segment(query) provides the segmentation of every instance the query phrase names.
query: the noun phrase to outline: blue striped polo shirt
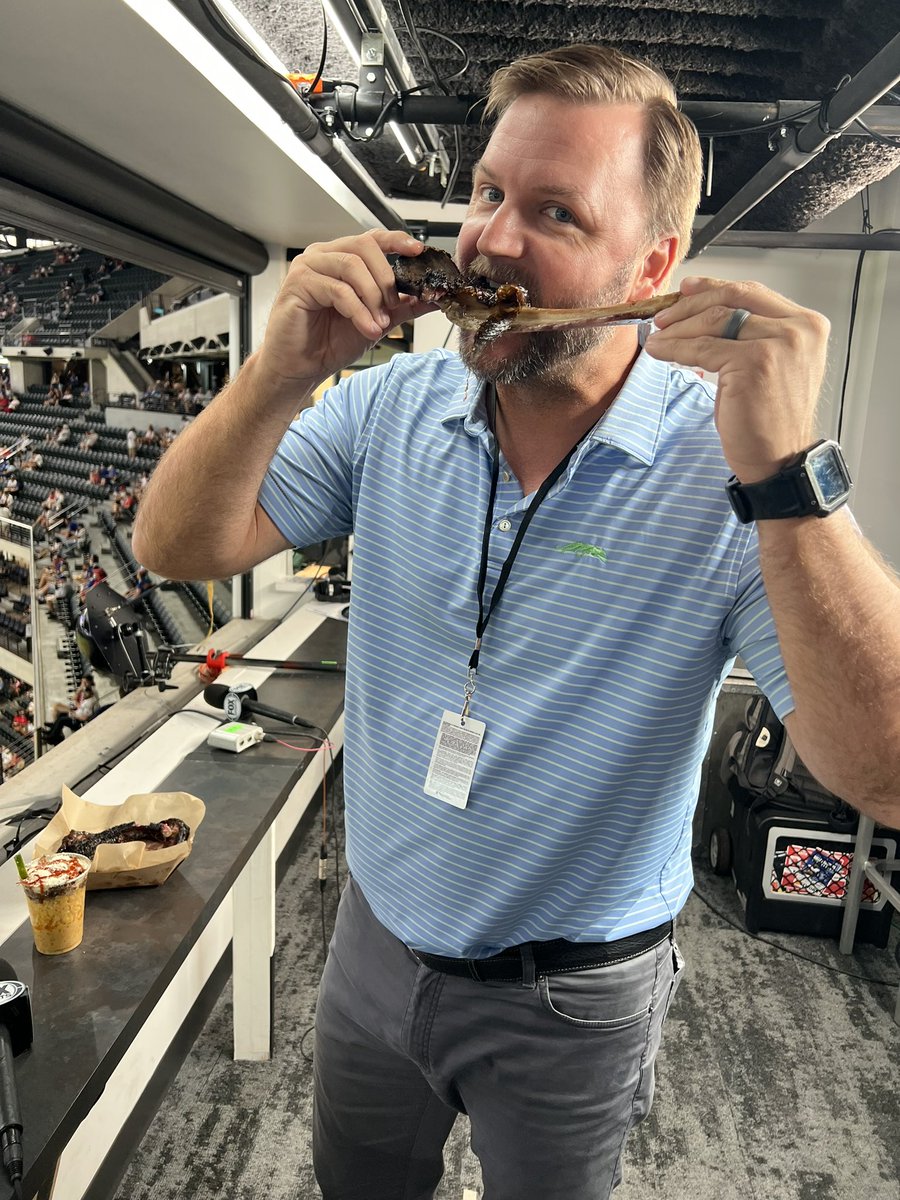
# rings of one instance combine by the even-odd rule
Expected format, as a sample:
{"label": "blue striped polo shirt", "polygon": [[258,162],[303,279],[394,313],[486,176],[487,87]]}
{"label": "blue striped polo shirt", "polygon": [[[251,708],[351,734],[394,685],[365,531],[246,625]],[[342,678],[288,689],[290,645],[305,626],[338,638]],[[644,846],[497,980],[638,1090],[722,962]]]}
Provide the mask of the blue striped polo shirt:
{"label": "blue striped polo shirt", "polygon": [[[289,427],[263,483],[260,502],[285,537],[298,546],[354,532],[355,542],[345,710],[345,781],[348,864],[378,919],[414,950],[480,958],[527,940],[607,941],[654,927],[679,912],[692,886],[691,825],[717,691],[739,653],[781,716],[793,705],[759,568],[755,527],[736,522],[723,489],[729,472],[714,425],[712,390],[693,374],[640,354],[614,403],[581,444],[532,521],[483,641],[471,715],[487,724],[467,806],[462,810],[425,794],[423,788],[442,711],[460,710],[477,617],[476,583],[490,482],[492,446],[481,389],[453,352],[402,355],[341,382]],[[488,550],[487,603],[529,501],[502,461]]]}

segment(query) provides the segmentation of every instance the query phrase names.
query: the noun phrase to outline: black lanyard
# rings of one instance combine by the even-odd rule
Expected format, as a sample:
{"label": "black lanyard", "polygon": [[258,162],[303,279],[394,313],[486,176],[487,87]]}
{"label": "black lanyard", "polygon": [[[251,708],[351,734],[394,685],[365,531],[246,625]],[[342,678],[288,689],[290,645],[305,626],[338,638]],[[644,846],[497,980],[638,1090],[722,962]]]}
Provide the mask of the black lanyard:
{"label": "black lanyard", "polygon": [[477,583],[477,594],[479,613],[476,629],[476,642],[468,664],[469,678],[466,688],[467,704],[474,687],[474,676],[478,666],[482,637],[492,615],[503,593],[512,568],[527,530],[538,509],[550,490],[566,469],[580,442],[573,446],[544,481],[536,493],[524,516],[511,548],[502,566],[488,609],[484,610],[484,594],[486,581],[493,514],[499,477],[499,445],[494,428],[496,412],[496,390],[493,384],[488,384],[487,404],[489,420],[494,440],[490,493],[483,531],[481,559]]}

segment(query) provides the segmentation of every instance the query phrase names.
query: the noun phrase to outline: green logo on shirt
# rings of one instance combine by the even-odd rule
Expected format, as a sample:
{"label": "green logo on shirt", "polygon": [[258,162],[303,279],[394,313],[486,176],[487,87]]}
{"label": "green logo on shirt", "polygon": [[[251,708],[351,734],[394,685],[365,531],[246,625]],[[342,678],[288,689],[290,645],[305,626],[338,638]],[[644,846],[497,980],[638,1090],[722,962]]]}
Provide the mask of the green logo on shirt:
{"label": "green logo on shirt", "polygon": [[604,563],[607,559],[607,552],[600,547],[581,542],[570,542],[557,547],[557,550],[562,553],[572,553],[580,557],[588,557],[596,559]]}

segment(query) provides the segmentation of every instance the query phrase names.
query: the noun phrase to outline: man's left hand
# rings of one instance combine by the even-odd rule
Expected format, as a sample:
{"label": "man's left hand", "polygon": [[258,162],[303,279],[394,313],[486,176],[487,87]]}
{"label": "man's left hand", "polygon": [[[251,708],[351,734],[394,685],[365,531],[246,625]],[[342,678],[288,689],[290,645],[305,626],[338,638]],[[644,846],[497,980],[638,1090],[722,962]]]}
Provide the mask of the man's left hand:
{"label": "man's left hand", "polygon": [[[815,410],[824,373],[830,324],[824,316],[801,306],[755,282],[734,282],[705,278],[686,278],[681,285],[681,299],[654,318],[658,329],[647,338],[646,351],[655,358],[718,374],[715,420],[728,464],[741,482],[751,483],[773,476],[815,440]],[[723,336],[737,309],[749,312],[735,339]]]}

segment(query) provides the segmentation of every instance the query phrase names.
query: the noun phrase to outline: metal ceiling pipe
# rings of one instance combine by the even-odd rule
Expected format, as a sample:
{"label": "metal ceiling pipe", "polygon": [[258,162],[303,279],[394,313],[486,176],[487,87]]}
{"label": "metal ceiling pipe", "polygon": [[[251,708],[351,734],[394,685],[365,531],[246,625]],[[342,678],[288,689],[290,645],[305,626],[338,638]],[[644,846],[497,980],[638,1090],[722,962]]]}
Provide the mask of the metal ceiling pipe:
{"label": "metal ceiling pipe", "polygon": [[[774,132],[783,124],[797,121],[798,115],[818,106],[818,100],[781,100],[770,102],[721,102],[685,100],[680,103],[679,108],[700,130],[702,136],[720,132],[771,125]],[[449,96],[416,94],[403,97],[392,112],[391,119],[398,124],[417,125],[432,123],[447,125],[477,125],[482,121],[485,97],[471,94]],[[309,97],[308,102],[314,109],[338,108],[346,121],[370,119],[378,113],[359,115],[357,101],[352,95],[324,92]],[[876,105],[865,110],[864,118],[867,125],[876,132],[888,135],[900,135],[900,106]],[[846,130],[851,135],[869,136],[860,126]]]}
{"label": "metal ceiling pipe", "polygon": [[900,34],[898,34],[848,83],[831,96],[824,121],[822,112],[817,112],[798,129],[786,128],[784,142],[774,157],[741,188],[699,232],[693,242],[688,257],[695,257],[768,195],[793,173],[817,156],[826,145],[900,80]]}
{"label": "metal ceiling pipe", "polygon": [[[770,231],[741,231],[729,230],[718,238],[718,245],[723,246],[764,249],[784,248],[795,249],[816,249],[865,251],[900,251],[900,233],[883,232],[867,234]],[[424,241],[431,239],[455,239],[460,233],[460,221],[436,221],[407,218],[407,226],[412,234]]]}
{"label": "metal ceiling pipe", "polygon": [[864,251],[900,251],[900,233],[874,232],[870,234],[769,231],[747,231],[729,230],[717,239],[717,245],[722,246],[761,249],[814,249]]}
{"label": "metal ceiling pipe", "polygon": [[[679,103],[680,110],[702,130],[701,137],[713,133],[767,125],[777,129],[781,124],[797,120],[798,115],[818,106],[820,100],[779,100],[772,102],[728,102],[685,100]],[[900,105],[873,105],[863,114],[866,125],[875,132],[890,136],[900,134]],[[859,126],[846,129],[846,134],[867,137],[866,132]]]}

